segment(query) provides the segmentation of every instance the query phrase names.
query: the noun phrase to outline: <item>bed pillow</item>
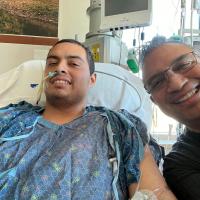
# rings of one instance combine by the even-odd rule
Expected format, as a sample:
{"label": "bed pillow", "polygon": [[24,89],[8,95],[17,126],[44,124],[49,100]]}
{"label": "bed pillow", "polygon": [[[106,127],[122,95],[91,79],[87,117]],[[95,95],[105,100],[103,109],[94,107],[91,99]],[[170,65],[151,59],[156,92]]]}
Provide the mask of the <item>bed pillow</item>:
{"label": "bed pillow", "polygon": [[[89,92],[87,100],[87,105],[105,106],[112,109],[116,110],[121,109],[125,109],[131,113],[136,115],[140,117],[146,124],[149,131],[151,126],[152,112],[152,105],[149,96],[146,92],[143,87],[142,81],[140,79],[130,72],[117,65],[104,63],[95,63],[95,69],[97,76],[97,81],[94,87],[93,86]],[[23,63],[19,66],[3,74],[0,74],[0,107],[6,106],[10,103],[16,103],[24,100],[35,105],[38,97],[38,92],[41,81],[43,76],[43,72],[45,65],[45,60],[31,60]],[[45,103],[45,95],[43,94],[39,104],[43,106]]]}

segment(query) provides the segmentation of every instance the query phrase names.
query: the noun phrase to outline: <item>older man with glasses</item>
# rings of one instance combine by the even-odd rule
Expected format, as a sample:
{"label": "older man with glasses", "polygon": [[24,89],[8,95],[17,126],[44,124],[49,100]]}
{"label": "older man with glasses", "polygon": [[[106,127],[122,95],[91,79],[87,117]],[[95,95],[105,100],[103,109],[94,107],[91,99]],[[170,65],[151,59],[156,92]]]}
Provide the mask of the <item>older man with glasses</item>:
{"label": "older man with glasses", "polygon": [[161,36],[157,36],[147,45],[143,49],[141,57],[143,68],[143,80],[145,88],[150,95],[153,102],[158,105],[163,112],[186,126],[184,133],[181,134],[177,141],[173,146],[172,150],[166,157],[164,161],[164,175],[168,184],[179,200],[200,200],[200,94],[199,90],[200,86],[200,57],[191,47],[181,42],[167,40],[167,39]]}

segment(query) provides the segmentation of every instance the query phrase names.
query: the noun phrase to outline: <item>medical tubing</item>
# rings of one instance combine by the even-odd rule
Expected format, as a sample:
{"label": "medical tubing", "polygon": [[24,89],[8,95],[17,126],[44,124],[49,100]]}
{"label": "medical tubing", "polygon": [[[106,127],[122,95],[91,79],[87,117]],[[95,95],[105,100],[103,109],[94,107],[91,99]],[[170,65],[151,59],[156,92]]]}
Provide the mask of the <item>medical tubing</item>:
{"label": "medical tubing", "polygon": [[38,91],[38,95],[37,99],[36,104],[38,104],[41,98],[44,85],[43,87],[43,85],[45,80],[49,78],[52,78],[58,74],[58,72],[49,72],[47,76],[44,77],[44,73],[42,76],[42,80],[40,84],[39,90]]}
{"label": "medical tubing", "polygon": [[[30,136],[34,131],[35,130],[35,126],[40,118],[42,117],[40,116],[38,116],[35,120],[33,124],[30,126],[26,127],[27,129],[32,128],[31,132],[27,134],[15,136],[6,138],[2,137],[0,137],[0,142],[12,141],[26,138]],[[21,132],[23,131],[20,130],[16,135],[20,133]]]}
{"label": "medical tubing", "polygon": [[133,111],[136,112],[140,109],[141,109],[142,105],[142,98],[137,89],[137,87],[136,87],[132,84],[125,80],[112,74],[103,72],[101,71],[95,70],[95,72],[103,74],[109,75],[123,81],[133,88],[135,90],[139,97],[140,101],[140,106],[139,104],[138,108],[137,108]]}

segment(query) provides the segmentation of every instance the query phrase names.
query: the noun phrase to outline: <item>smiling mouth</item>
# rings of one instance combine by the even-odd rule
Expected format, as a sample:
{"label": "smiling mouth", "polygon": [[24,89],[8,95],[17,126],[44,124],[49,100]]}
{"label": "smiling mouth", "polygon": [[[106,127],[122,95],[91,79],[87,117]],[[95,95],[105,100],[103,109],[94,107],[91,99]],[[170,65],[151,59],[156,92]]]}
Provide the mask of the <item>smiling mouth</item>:
{"label": "smiling mouth", "polygon": [[70,85],[71,85],[71,82],[70,82],[66,80],[55,80],[53,83],[53,84],[61,86]]}
{"label": "smiling mouth", "polygon": [[197,93],[199,92],[200,86],[199,84],[199,86],[195,88],[189,92],[181,98],[175,102],[175,104],[179,104],[185,101],[186,101],[192,97]]}

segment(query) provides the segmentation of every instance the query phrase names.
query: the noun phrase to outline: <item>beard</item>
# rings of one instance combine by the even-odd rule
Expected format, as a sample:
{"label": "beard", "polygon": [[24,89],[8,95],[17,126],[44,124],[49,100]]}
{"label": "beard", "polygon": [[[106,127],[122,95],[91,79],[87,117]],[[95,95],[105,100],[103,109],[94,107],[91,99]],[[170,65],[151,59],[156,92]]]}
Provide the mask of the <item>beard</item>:
{"label": "beard", "polygon": [[66,108],[70,106],[81,105],[85,104],[86,100],[86,99],[85,95],[81,95],[80,93],[77,95],[73,94],[75,95],[69,94],[70,95],[54,94],[50,93],[47,91],[45,91],[46,98],[46,102],[54,107],[59,108]]}

